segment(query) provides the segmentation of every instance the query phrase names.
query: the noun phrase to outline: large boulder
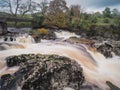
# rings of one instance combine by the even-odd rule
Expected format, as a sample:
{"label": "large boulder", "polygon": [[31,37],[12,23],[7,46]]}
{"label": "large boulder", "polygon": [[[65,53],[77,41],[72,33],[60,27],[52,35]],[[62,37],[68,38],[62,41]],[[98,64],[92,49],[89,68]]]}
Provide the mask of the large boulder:
{"label": "large boulder", "polygon": [[29,54],[25,55],[13,56],[6,58],[8,67],[19,66],[20,66],[20,69],[12,75],[6,75],[2,76],[1,81],[0,79],[1,85],[1,90],[16,90],[19,86],[21,89],[22,90],[63,90],[67,88],[71,88],[76,90],[80,90],[82,84],[84,80],[84,77],[82,73],[82,69],[78,63],[77,63],[73,60],[71,60],[68,58],[56,55],[46,55],[36,54],[38,55],[32,54]]}

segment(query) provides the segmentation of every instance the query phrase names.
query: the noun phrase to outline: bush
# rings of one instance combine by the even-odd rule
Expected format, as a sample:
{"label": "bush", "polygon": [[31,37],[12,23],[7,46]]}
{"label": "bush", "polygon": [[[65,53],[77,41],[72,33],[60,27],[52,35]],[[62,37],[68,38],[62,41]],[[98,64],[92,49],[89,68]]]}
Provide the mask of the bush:
{"label": "bush", "polygon": [[17,22],[15,27],[15,23],[16,22],[7,22],[7,26],[10,27],[12,27],[22,28],[27,27],[31,27],[32,25],[32,23],[30,22]]}
{"label": "bush", "polygon": [[38,34],[36,29],[32,30],[28,30],[30,31],[28,32],[30,35],[34,35]]}
{"label": "bush", "polygon": [[109,18],[105,18],[104,21],[104,23],[110,23],[110,22]]}
{"label": "bush", "polygon": [[40,28],[42,29],[38,29],[38,34],[49,34],[49,30],[44,28]]}

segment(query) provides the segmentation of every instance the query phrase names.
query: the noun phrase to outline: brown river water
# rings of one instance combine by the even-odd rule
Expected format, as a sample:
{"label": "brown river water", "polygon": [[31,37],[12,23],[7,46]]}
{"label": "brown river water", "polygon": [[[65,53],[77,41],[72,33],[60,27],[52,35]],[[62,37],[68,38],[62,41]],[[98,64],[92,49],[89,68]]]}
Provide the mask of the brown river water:
{"label": "brown river water", "polygon": [[[5,75],[3,74],[9,73],[13,74],[15,72],[20,68],[18,67],[16,67],[8,68],[6,64],[5,59],[6,57],[14,55],[27,54],[33,53],[36,54],[40,53],[41,54],[54,54],[62,56],[65,56],[73,60],[74,60],[80,64],[83,69],[83,73],[85,77],[86,81],[87,81],[96,85],[100,87],[104,90],[108,89],[108,86],[106,85],[106,81],[110,81],[111,82],[115,85],[119,87],[120,87],[120,57],[116,56],[115,56],[112,58],[110,58],[106,59],[103,55],[98,52],[93,48],[89,47],[85,45],[79,44],[81,45],[75,45],[64,42],[51,42],[35,43],[31,43],[30,42],[27,38],[27,41],[25,41],[30,43],[28,43],[14,42],[14,43],[18,45],[17,48],[13,46],[13,47],[6,50],[4,50],[0,51],[0,76]],[[21,48],[21,46],[23,47],[25,48]],[[31,41],[33,42],[33,40]]]}

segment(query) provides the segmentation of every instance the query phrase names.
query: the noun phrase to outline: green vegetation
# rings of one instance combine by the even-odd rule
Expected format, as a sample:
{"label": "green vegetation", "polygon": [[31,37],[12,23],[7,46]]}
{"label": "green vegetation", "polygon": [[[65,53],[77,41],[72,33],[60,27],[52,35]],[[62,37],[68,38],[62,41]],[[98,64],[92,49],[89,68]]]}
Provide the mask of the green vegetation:
{"label": "green vegetation", "polygon": [[49,32],[49,30],[44,28],[40,28],[42,29],[38,29],[38,34],[48,34]]}
{"label": "green vegetation", "polygon": [[[16,26],[19,27],[34,27],[32,28],[48,27],[61,29],[65,29],[73,31],[80,33],[82,32],[87,34],[87,36],[94,36],[101,35],[105,37],[107,36],[103,34],[105,33],[103,32],[108,32],[109,34],[113,33],[116,37],[114,38],[119,38],[120,30],[119,32],[120,24],[120,12],[118,9],[114,9],[112,10],[108,7],[105,8],[103,12],[96,12],[91,14],[89,13],[85,13],[81,6],[77,5],[73,5],[69,7],[68,8],[67,4],[65,0],[53,0],[48,3],[47,0],[43,0],[41,3],[33,2],[29,2],[29,6],[27,3],[24,3],[24,6],[29,7],[27,11],[23,13],[21,13],[18,11],[19,13],[15,14],[7,13],[9,12],[4,12],[0,13],[0,15],[15,16],[20,17],[29,18],[33,20],[33,23],[23,22],[17,22]],[[14,26],[15,22],[8,22],[8,26]],[[18,6],[18,10],[22,10],[23,10],[22,6],[20,9]],[[15,4],[18,4],[19,6],[20,3],[20,1]],[[110,34],[109,37],[112,37]],[[31,0],[27,0],[29,1]]]}
{"label": "green vegetation", "polygon": [[48,34],[49,32],[49,30],[44,28],[42,28],[38,29],[31,30],[28,32],[32,35],[39,35]]}
{"label": "green vegetation", "polygon": [[[26,27],[31,27],[32,23],[30,22],[17,22],[16,26],[17,28]],[[15,27],[15,22],[7,22],[7,26],[10,27]]]}
{"label": "green vegetation", "polygon": [[42,38],[43,39],[50,40],[54,40],[56,37],[55,33],[52,31],[48,29],[44,28],[40,28],[38,29],[34,29],[29,31],[28,33],[31,35],[32,35],[32,36],[35,40],[36,42],[40,42]]}

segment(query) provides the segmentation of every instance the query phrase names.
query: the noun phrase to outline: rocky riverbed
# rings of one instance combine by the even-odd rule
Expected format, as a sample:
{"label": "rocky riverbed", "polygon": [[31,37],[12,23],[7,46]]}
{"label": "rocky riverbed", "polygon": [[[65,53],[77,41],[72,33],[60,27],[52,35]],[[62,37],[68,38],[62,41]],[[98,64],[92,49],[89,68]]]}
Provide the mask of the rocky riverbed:
{"label": "rocky riverbed", "polygon": [[69,59],[69,58],[64,57],[55,55],[51,55],[31,54],[26,54],[24,55],[15,56],[11,56],[7,58],[6,57],[7,65],[8,67],[19,66],[20,68],[19,70],[12,75],[8,74],[2,76],[0,81],[1,85],[1,89],[0,90],[16,90],[19,88],[21,88],[23,90],[63,90],[67,88],[71,88],[76,90],[80,90],[82,84],[84,80],[84,77],[82,73],[82,69],[81,66],[74,61]]}
{"label": "rocky riverbed", "polygon": [[115,55],[120,56],[120,41],[109,41],[102,43],[98,45],[96,45],[97,51],[101,52],[106,58],[109,58],[115,56]]}
{"label": "rocky riverbed", "polygon": [[[116,61],[115,65],[109,58],[113,57],[115,55],[120,55],[119,49],[120,43],[119,41],[108,40],[104,41],[88,39],[77,37],[70,37],[69,39],[65,39],[60,41],[61,42],[53,42],[52,44],[48,43],[44,43],[40,44],[40,43],[36,44],[32,44],[28,46],[24,47],[24,44],[16,44],[8,42],[6,42],[0,43],[1,56],[3,57],[6,53],[5,52],[10,49],[12,54],[11,54],[9,58],[6,54],[7,69],[9,74],[2,74],[0,81],[0,90],[99,90],[103,90],[105,86],[101,89],[100,85],[104,82],[103,86],[107,80],[111,80],[114,84],[119,86],[119,80],[117,79],[119,76],[119,65]],[[89,73],[92,71],[86,70],[88,69],[84,68],[90,65],[89,69],[93,66],[92,62],[96,60],[95,67],[95,72],[92,68],[93,72]],[[114,88],[115,86],[109,82],[108,81],[107,84],[110,88],[113,88],[113,89],[110,90],[119,90],[118,86]],[[106,77],[106,75],[104,78],[104,75],[109,73],[110,72],[116,72],[111,74],[114,76],[113,81],[110,76]],[[17,65],[17,72],[15,71],[11,73],[10,68],[15,68]],[[18,52],[23,50],[23,52],[19,53],[20,54],[15,54],[14,50],[18,50]],[[56,55],[46,55],[46,54],[50,54],[52,53],[47,53],[50,51],[49,50],[54,52],[53,54],[58,54]],[[42,52],[46,53],[45,55],[37,54],[38,52]],[[61,56],[57,56],[60,55],[64,53],[68,58]],[[24,54],[24,50],[25,48],[29,53],[31,52],[35,54],[29,54],[28,54],[26,50]],[[110,63],[106,64],[106,60],[110,60]],[[84,61],[78,64],[77,60]],[[90,79],[92,80],[88,80],[89,78],[85,79],[88,76],[92,77]],[[83,57],[94,57],[92,58],[85,58]],[[2,68],[6,65],[4,62],[4,65],[0,68]],[[98,51],[104,55],[100,54],[96,51]],[[71,58],[69,57],[74,56],[74,58],[69,59]],[[92,50],[91,49],[95,49],[95,52]],[[12,56],[14,55],[19,55],[17,56]],[[84,66],[83,63],[86,62]],[[87,81],[92,81],[94,82],[89,82]],[[89,61],[92,59],[93,61]],[[93,77],[96,76],[96,78]],[[105,56],[106,58],[103,57]]]}
{"label": "rocky riverbed", "polygon": [[[79,64],[73,60],[70,59],[62,56],[55,55],[51,55],[33,54],[21,54],[23,55],[15,56],[11,56],[6,58],[7,66],[10,68],[14,66],[18,66],[19,67],[18,71],[13,74],[6,74],[2,76],[1,75],[0,84],[0,90],[102,90],[97,86],[91,83],[86,81],[83,74],[83,70]],[[108,86],[112,89],[110,90],[118,90],[120,89],[112,84],[113,83],[107,82]]]}
{"label": "rocky riverbed", "polygon": [[95,47],[97,51],[103,54],[106,58],[110,58],[114,56],[115,55],[120,56],[120,41],[108,40],[105,41],[97,39],[95,40],[91,39],[91,40],[83,38],[71,37],[68,39],[64,41],[70,43],[75,44],[79,44],[77,45],[82,44],[83,44],[87,45],[91,47]]}

